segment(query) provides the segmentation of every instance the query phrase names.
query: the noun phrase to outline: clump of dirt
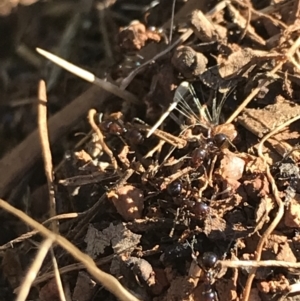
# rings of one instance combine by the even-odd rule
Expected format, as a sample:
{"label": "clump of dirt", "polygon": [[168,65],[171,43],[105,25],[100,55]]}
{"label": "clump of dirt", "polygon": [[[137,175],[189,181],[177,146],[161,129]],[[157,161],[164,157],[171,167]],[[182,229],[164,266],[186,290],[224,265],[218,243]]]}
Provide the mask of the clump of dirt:
{"label": "clump of dirt", "polygon": [[[299,194],[299,78],[299,2],[291,1],[180,1],[93,1],[79,0],[75,2],[61,1],[12,4],[4,10],[0,19],[0,31],[7,32],[7,52],[0,42],[1,85],[0,138],[1,143],[0,178],[0,197],[42,224],[49,225],[49,218],[58,220],[50,227],[79,248],[75,253],[59,239],[53,249],[62,279],[64,292],[76,300],[114,300],[121,295],[105,282],[100,283],[79,249],[93,259],[101,270],[114,276],[129,293],[122,295],[123,300],[206,300],[213,301],[284,300],[299,295]],[[3,231],[0,237],[1,266],[0,275],[1,298],[12,301],[18,293],[32,261],[36,260],[36,247],[46,244],[37,232],[28,232],[26,224],[1,209],[0,214]],[[59,300],[61,292],[52,272],[52,260],[46,257],[34,281],[28,287],[29,298],[44,300]],[[38,46],[84,69],[73,72],[92,83],[86,83],[44,59],[34,50]],[[42,101],[47,101],[49,139],[43,131]],[[37,98],[36,91],[40,78],[45,78],[47,98],[40,83]],[[40,159],[55,165],[45,171]],[[46,156],[48,141],[51,147],[52,159]],[[83,263],[75,265],[74,257]],[[5,201],[0,201],[1,208],[5,208]],[[99,291],[101,284],[107,289]]]}

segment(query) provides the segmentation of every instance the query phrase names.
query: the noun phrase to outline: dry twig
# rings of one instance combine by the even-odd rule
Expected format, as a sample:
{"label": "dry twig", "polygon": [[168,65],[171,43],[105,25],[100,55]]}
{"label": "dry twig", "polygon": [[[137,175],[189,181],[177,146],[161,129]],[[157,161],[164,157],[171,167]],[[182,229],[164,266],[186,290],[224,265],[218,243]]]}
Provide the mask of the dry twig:
{"label": "dry twig", "polygon": [[[20,243],[24,241],[37,234],[38,234],[38,231],[35,230],[25,233],[18,237],[12,240],[1,246],[0,247],[0,251],[5,250],[9,248],[13,248],[15,243]],[[46,225],[52,222],[53,221],[63,219],[70,219],[75,218],[81,215],[83,213],[66,213],[68,214],[63,214],[54,216],[48,219],[42,223],[42,225]]]}
{"label": "dry twig", "polygon": [[300,263],[298,262],[290,262],[274,260],[257,261],[247,260],[226,260],[222,261],[219,261],[222,267],[227,268],[247,268],[252,267],[250,268],[269,267],[279,267],[288,268],[299,269],[300,267]]}
{"label": "dry twig", "polygon": [[[3,197],[8,194],[17,183],[26,176],[28,172],[40,157],[41,153],[40,145],[37,143],[38,139],[38,132],[37,130],[33,132],[16,147],[0,160],[0,196]],[[107,99],[108,95],[105,91],[97,87],[93,87],[80,95],[72,102],[48,120],[49,136],[50,144],[52,144],[68,132],[69,129],[81,118],[85,117],[88,110],[95,105],[100,105]]]}
{"label": "dry twig", "polygon": [[111,93],[112,94],[132,103],[139,104],[139,100],[131,93],[119,88],[118,86],[97,77],[93,74],[81,68],[70,63],[65,60],[42,49],[38,48],[37,47],[36,51],[45,57],[52,62],[58,65],[66,70],[87,81]]}
{"label": "dry twig", "polygon": [[96,114],[97,113],[95,109],[91,109],[89,112],[88,117],[90,125],[97,135],[99,140],[98,142],[99,142],[102,148],[108,156],[109,156],[113,166],[116,171],[118,170],[118,167],[117,162],[112,152],[106,144],[104,140],[104,137],[100,129],[96,124],[94,119]]}
{"label": "dry twig", "polygon": [[[42,79],[39,84],[38,95],[38,128],[39,132],[45,171],[48,186],[49,202],[49,213],[50,217],[56,216],[56,204],[55,197],[54,186],[53,179],[54,181],[52,159],[48,134],[47,121],[47,105],[46,84]],[[60,298],[61,301],[65,301],[66,299],[63,291],[62,282],[58,271],[58,267],[56,259],[53,250],[50,246],[48,249],[49,239],[47,239],[43,245],[48,250],[50,247],[51,251],[52,264],[54,268],[55,278]],[[32,269],[35,269],[41,266],[43,260],[47,252],[43,252],[38,256],[36,257],[32,265]],[[59,233],[58,223],[54,220],[51,224],[51,228],[54,233]],[[25,280],[25,285],[30,285],[32,282],[31,278],[27,281]],[[29,292],[30,287],[24,289],[25,291]],[[27,274],[25,279],[31,275]],[[53,240],[50,239],[51,245]]]}
{"label": "dry twig", "polygon": [[46,256],[48,252],[51,247],[54,240],[51,238],[47,238],[40,244],[39,249],[35,259],[31,265],[21,286],[14,291],[18,293],[16,300],[17,301],[22,301],[26,300],[32,284],[36,278],[39,271]]}
{"label": "dry twig", "polygon": [[52,232],[31,218],[23,212],[15,208],[0,198],[0,207],[10,213],[18,217],[19,218],[31,227],[39,231],[44,237],[52,239],[54,241],[67,251],[76,259],[84,264],[89,273],[107,289],[112,293],[118,298],[123,301],[140,301],[126,290],[112,275],[108,274],[97,268],[95,262],[87,255],[83,253],[69,241],[63,237],[59,235]]}
{"label": "dry twig", "polygon": [[[227,120],[226,123],[232,123],[235,118],[239,115],[250,102],[260,91],[265,85],[269,83],[269,79],[267,78],[262,80],[260,84],[254,89],[252,91],[246,98],[242,103]],[[278,63],[268,74],[273,76],[277,73],[276,72],[280,70],[284,63],[292,58],[294,54],[300,46],[300,36],[285,55],[285,59]]]}
{"label": "dry twig", "polygon": [[[259,241],[255,254],[255,260],[260,262],[263,247],[269,236],[273,231],[276,227],[282,218],[284,213],[284,204],[279,195],[277,187],[274,179],[270,171],[270,166],[266,163],[266,159],[262,151],[264,143],[273,135],[292,123],[299,119],[300,119],[300,116],[297,116],[292,119],[284,123],[267,134],[261,141],[258,148],[258,153],[259,157],[263,159],[266,167],[266,174],[269,181],[271,185],[272,191],[276,201],[278,209],[276,216],[272,222],[262,236]],[[257,269],[257,268],[253,266],[248,276],[243,294],[243,298],[242,301],[248,301],[250,293],[253,280]]]}
{"label": "dry twig", "polygon": [[[47,180],[50,206],[49,207],[49,213],[50,217],[56,216],[56,203],[55,198],[54,185],[53,181],[54,179],[53,170],[52,159],[49,140],[48,134],[47,121],[47,107],[46,84],[42,79],[39,84],[38,95],[38,101],[39,99],[38,108],[38,127],[42,152],[43,159],[46,178]],[[59,231],[57,223],[53,220],[52,226],[52,230],[56,233]]]}

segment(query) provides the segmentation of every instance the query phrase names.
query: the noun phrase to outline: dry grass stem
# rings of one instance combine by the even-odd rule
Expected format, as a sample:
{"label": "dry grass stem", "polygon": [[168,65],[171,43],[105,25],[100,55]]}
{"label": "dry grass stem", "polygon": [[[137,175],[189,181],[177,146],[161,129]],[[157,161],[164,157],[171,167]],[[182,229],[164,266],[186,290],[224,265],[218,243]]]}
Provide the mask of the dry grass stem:
{"label": "dry grass stem", "polygon": [[[42,150],[42,154],[44,163],[45,174],[47,180],[50,206],[49,207],[49,213],[50,217],[56,216],[56,204],[53,179],[54,180],[52,160],[48,131],[47,122],[47,105],[46,84],[42,79],[39,83],[38,94],[38,101],[39,99],[38,108],[38,128],[40,137],[40,141]],[[56,234],[59,231],[57,222],[53,221],[52,225],[52,229]]]}
{"label": "dry grass stem", "polygon": [[[278,210],[276,216],[272,222],[264,233],[259,241],[255,254],[255,260],[260,262],[263,247],[269,236],[274,230],[282,218],[284,213],[284,204],[279,195],[277,187],[274,179],[270,171],[270,166],[266,163],[266,159],[264,156],[262,151],[264,143],[273,135],[280,131],[287,126],[299,119],[300,119],[300,116],[297,116],[290,120],[289,120],[273,130],[265,136],[261,141],[258,148],[258,153],[259,157],[263,159],[265,163],[266,169],[266,174],[269,181],[271,185],[272,191],[278,207]],[[243,298],[242,301],[248,301],[249,299],[252,283],[254,279],[256,272],[257,268],[253,267],[250,272],[248,276],[243,294]]]}
{"label": "dry grass stem", "polygon": [[14,291],[18,294],[16,300],[17,301],[25,301],[27,297],[30,290],[32,284],[36,278],[39,271],[46,256],[48,252],[51,247],[54,240],[51,238],[46,238],[40,245],[37,253],[35,259],[28,270],[21,286]]}
{"label": "dry grass stem", "polygon": [[[241,113],[250,102],[260,91],[268,82],[269,84],[269,79],[267,78],[262,80],[258,86],[254,89],[252,91],[242,103],[227,120],[226,123],[232,123],[237,116]],[[268,74],[271,76],[275,75],[277,71],[278,71],[282,68],[283,64],[287,62],[294,54],[296,52],[300,45],[300,36],[294,43],[285,55],[285,59],[279,62]]]}
{"label": "dry grass stem", "polygon": [[83,79],[98,86],[114,95],[115,95],[123,99],[132,103],[139,104],[139,100],[131,93],[120,88],[116,85],[96,77],[94,74],[72,64],[63,59],[44,50],[37,47],[36,51],[52,62],[58,65],[66,70]]}
{"label": "dry grass stem", "polygon": [[[53,179],[54,181],[52,158],[50,147],[48,132],[47,123],[47,105],[46,84],[42,79],[39,84],[38,95],[38,101],[39,99],[38,108],[38,126],[40,137],[41,146],[45,172],[48,186],[49,202],[49,213],[50,217],[56,216],[56,204],[54,186]],[[58,267],[57,262],[52,248],[51,251],[51,255],[57,287],[59,292],[60,300],[65,301],[65,298],[62,286],[60,275],[58,272]],[[54,233],[59,233],[58,223],[55,219],[51,224],[51,228]],[[42,265],[38,263],[37,266]],[[39,259],[36,258],[35,261]]]}
{"label": "dry grass stem", "polygon": [[279,267],[288,268],[299,269],[300,267],[300,263],[298,262],[290,262],[274,260],[257,261],[247,260],[226,260],[222,261],[219,261],[222,267],[227,268],[247,268],[252,267],[250,268],[269,267]]}
{"label": "dry grass stem", "polygon": [[0,198],[0,207],[10,213],[16,216],[31,227],[37,230],[45,237],[51,239],[72,255],[76,259],[82,262],[90,274],[98,281],[108,290],[118,298],[123,301],[140,301],[130,293],[119,283],[117,279],[110,275],[97,268],[95,262],[87,255],[82,252],[69,241],[63,237],[50,231],[42,225],[31,218],[23,212],[15,208]]}
{"label": "dry grass stem", "polygon": [[[35,230],[25,233],[18,237],[1,246],[0,247],[0,251],[5,250],[14,246],[14,244],[19,243],[26,240],[35,235],[39,232]],[[48,219],[41,224],[46,225],[52,222],[52,221],[66,219],[71,219],[76,218],[82,214],[80,213],[68,213],[64,214],[58,215],[52,217]]]}

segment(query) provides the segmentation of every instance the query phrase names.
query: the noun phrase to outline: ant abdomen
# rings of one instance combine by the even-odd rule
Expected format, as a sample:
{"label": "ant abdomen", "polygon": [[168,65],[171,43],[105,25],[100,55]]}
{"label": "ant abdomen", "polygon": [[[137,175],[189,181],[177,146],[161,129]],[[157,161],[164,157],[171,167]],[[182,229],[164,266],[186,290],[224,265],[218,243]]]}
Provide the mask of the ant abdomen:
{"label": "ant abdomen", "polygon": [[204,218],[209,215],[210,210],[209,205],[203,202],[199,201],[198,201],[193,204],[191,212],[192,211],[195,215],[195,216],[199,217]]}
{"label": "ant abdomen", "polygon": [[167,191],[172,197],[176,197],[180,195],[182,191],[183,188],[182,183],[180,180],[176,180],[174,181],[167,186]]}

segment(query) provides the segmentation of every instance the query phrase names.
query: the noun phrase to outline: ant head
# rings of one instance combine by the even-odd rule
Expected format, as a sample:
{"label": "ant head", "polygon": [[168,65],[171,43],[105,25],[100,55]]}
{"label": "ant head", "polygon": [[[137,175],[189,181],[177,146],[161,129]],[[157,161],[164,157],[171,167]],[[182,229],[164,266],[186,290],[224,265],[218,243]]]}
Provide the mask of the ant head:
{"label": "ant head", "polygon": [[198,258],[198,262],[201,268],[206,272],[215,267],[218,260],[218,256],[215,253],[211,252],[205,252],[199,257]]}
{"label": "ant head", "polygon": [[216,294],[216,292],[212,290],[210,290],[208,291],[203,293],[203,299],[201,300],[206,301],[216,301],[218,300]]}
{"label": "ant head", "polygon": [[228,146],[229,139],[228,136],[222,133],[219,133],[217,134],[213,137],[213,141],[216,146],[220,148],[224,148]]}
{"label": "ant head", "polygon": [[196,216],[201,217],[206,217],[209,213],[210,210],[209,205],[201,201],[196,201],[193,206],[192,211]]}

